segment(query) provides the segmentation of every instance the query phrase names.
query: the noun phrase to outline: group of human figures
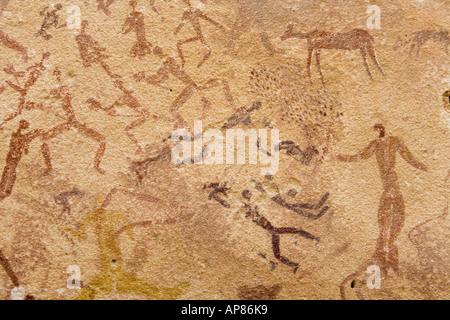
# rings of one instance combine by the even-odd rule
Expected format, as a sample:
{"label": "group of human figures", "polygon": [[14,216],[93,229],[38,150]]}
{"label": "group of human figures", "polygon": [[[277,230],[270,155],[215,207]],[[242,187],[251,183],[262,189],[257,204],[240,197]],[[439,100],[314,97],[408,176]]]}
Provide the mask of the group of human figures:
{"label": "group of human figures", "polygon": [[[177,48],[181,63],[174,57],[164,57],[164,50],[147,39],[144,14],[137,10],[137,1],[133,0],[129,2],[131,10],[122,27],[123,35],[135,32],[136,40],[130,51],[131,57],[142,59],[151,54],[164,59],[156,72],[150,76],[143,71],[133,74],[133,80],[165,89],[164,83],[172,76],[182,82],[185,87],[168,107],[172,117],[168,121],[179,127],[187,125],[179,110],[196,94],[216,88],[221,89],[232,112],[238,111],[227,79],[215,78],[199,83],[184,70],[186,61],[182,46],[194,42],[200,42],[206,53],[196,67],[201,68],[208,60],[212,53],[201,27],[200,20],[206,21],[221,30],[226,30],[221,24],[209,17],[200,8],[194,8],[189,0],[183,0],[187,7],[174,33],[178,34],[187,23],[191,24],[195,33],[195,37],[178,41]],[[344,162],[357,162],[376,156],[384,190],[380,202],[378,212],[379,235],[373,256],[362,268],[344,280],[342,287],[359,275],[368,264],[380,265],[383,275],[387,275],[389,269],[399,272],[399,254],[396,242],[404,224],[405,218],[405,206],[395,169],[396,153],[416,169],[427,171],[427,166],[414,158],[401,138],[393,136],[387,136],[383,124],[377,124],[374,128],[380,135],[357,155],[338,155],[335,159]],[[11,196],[16,180],[18,166],[23,156],[27,154],[31,143],[41,137],[41,152],[44,158],[47,174],[53,170],[49,141],[73,128],[80,134],[95,141],[98,145],[94,160],[94,169],[101,174],[106,173],[100,166],[106,147],[106,136],[79,121],[75,113],[70,88],[62,83],[60,70],[55,69],[53,74],[58,84],[50,93],[52,97],[61,99],[61,108],[64,113],[63,122],[49,129],[31,129],[28,120],[20,120],[17,129],[12,133],[6,158],[6,162],[0,182],[0,201]],[[105,106],[98,100],[90,98],[86,101],[90,109],[103,112],[112,117],[123,117],[116,109],[124,104],[134,111],[136,119],[124,129],[126,134],[136,146],[139,153],[143,153],[143,147],[131,131],[151,119],[166,119],[149,111],[138,99],[129,85],[125,82],[124,77],[114,72],[108,63],[108,56],[104,47],[88,33],[89,22],[83,19],[80,31],[75,38],[83,67],[88,68],[99,65],[121,94],[112,104]],[[262,212],[263,208],[254,201],[254,191],[246,189],[239,193],[239,199],[229,200],[229,187],[223,183],[212,183],[204,186],[210,191],[208,197],[228,209],[237,210],[257,226],[265,230],[270,237],[274,257],[296,273],[301,264],[281,255],[280,236],[288,234],[301,236],[318,244],[321,238],[298,227],[279,227],[271,223]],[[91,298],[102,292],[111,292],[110,276],[111,272],[125,286],[127,278],[142,293],[161,298],[174,298],[180,295],[182,286],[164,291],[137,278],[121,269],[117,237],[104,245],[104,251],[111,254],[102,256],[102,271],[83,291],[81,297]],[[3,71],[13,78],[0,85],[0,94],[11,88],[19,96],[17,109],[0,122],[0,129],[27,110],[37,109],[48,112],[55,108],[51,105],[31,101],[27,95],[47,68],[45,64],[51,53],[45,52],[40,61],[23,71],[17,71],[13,65],[8,65]],[[263,182],[254,180],[254,189],[287,211],[311,220],[318,220],[331,209],[326,203],[330,195],[327,191],[316,204],[304,203],[293,203],[284,198],[271,176],[266,176]],[[51,11],[46,7],[40,14],[46,18],[36,36],[49,40],[53,37],[47,32],[49,27],[60,28],[66,26],[59,23],[57,13],[62,7],[58,5]],[[301,156],[302,163],[308,165],[316,151],[313,147],[305,153],[293,141],[287,141],[279,146],[293,157]],[[21,54],[24,61],[28,61],[28,49],[0,29],[0,44]],[[115,226],[109,226],[104,217],[110,213],[104,205],[89,216],[89,221],[97,226],[110,228],[110,232],[116,232]],[[0,262],[16,287],[20,285],[6,258],[0,250]],[[371,47],[372,38],[364,33],[368,43],[362,52],[366,66],[365,56],[368,51],[384,76]],[[98,8],[107,15],[111,14],[110,7],[116,0],[97,0]],[[280,51],[272,46],[266,33],[261,32],[261,41],[272,54]],[[300,38],[304,35],[294,33],[291,25],[285,33],[285,40],[291,37]],[[70,209],[67,205],[67,198],[58,198],[66,213],[70,214]],[[144,175],[136,165],[141,181]],[[311,63],[312,50],[310,50],[308,68]],[[154,0],[149,2],[156,13]],[[250,110],[244,116],[249,121]],[[148,164],[152,160],[141,162],[144,166]],[[104,241],[104,235],[99,235],[99,240]],[[233,120],[241,124],[243,119]],[[236,39],[240,36],[234,33]]]}
{"label": "group of human figures", "polygon": [[[348,162],[356,162],[366,160],[374,156],[376,157],[384,190],[380,200],[378,212],[379,234],[374,253],[370,259],[364,263],[362,267],[345,279],[341,285],[341,292],[345,291],[346,284],[362,274],[371,265],[378,265],[384,277],[391,268],[395,273],[399,274],[399,252],[396,242],[400,234],[405,221],[405,206],[395,168],[397,152],[409,165],[423,171],[428,171],[428,167],[413,156],[401,138],[394,136],[387,136],[383,124],[377,124],[373,127],[379,134],[378,138],[370,142],[367,147],[355,155],[338,155],[334,157],[337,161]],[[282,263],[293,268],[295,274],[300,264],[280,255],[280,234],[295,234],[314,241],[318,243],[321,238],[296,227],[275,227],[261,212],[262,207],[252,203],[252,191],[245,189],[242,193],[242,200],[236,204],[229,200],[229,192],[231,188],[225,183],[211,183],[204,186],[204,189],[210,190],[208,198],[216,201],[225,208],[239,207],[244,210],[245,216],[258,226],[266,230],[272,237],[273,255]],[[282,197],[278,186],[272,182],[272,176],[266,176],[264,182],[252,180],[255,185],[255,189],[268,195],[268,199],[290,211],[312,220],[316,220],[320,218],[329,210],[329,206],[324,206],[329,197],[329,193],[325,194],[317,204],[299,203],[291,203]],[[316,209],[317,213],[309,212]]]}

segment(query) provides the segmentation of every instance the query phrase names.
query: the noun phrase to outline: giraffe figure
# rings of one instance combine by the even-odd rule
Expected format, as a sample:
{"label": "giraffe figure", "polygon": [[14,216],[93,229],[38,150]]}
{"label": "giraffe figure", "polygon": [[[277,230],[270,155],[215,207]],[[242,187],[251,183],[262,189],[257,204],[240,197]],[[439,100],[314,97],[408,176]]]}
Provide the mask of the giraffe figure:
{"label": "giraffe figure", "polygon": [[[181,22],[175,30],[174,34],[177,35],[184,26],[186,22],[190,23],[193,28],[196,35],[186,40],[179,41],[177,45],[179,55],[181,59],[181,67],[184,68],[185,63],[185,59],[182,48],[184,45],[193,42],[200,41],[206,51],[206,53],[203,58],[197,66],[199,68],[211,57],[212,51],[207,42],[202,30],[200,19],[202,19],[223,31],[225,31],[225,27],[220,24],[203,13],[201,9],[197,9],[193,8],[190,0],[182,0],[188,5],[188,9],[184,11],[183,16],[182,14]],[[201,1],[204,3],[207,1]]]}
{"label": "giraffe figure", "polygon": [[372,81],[373,79],[367,60],[367,54],[371,58],[373,62],[383,76],[386,76],[376,57],[375,51],[373,47],[374,40],[368,31],[361,29],[354,29],[345,33],[336,33],[319,30],[315,30],[311,32],[303,33],[294,32],[294,24],[290,23],[280,39],[284,41],[290,38],[307,39],[308,47],[307,72],[311,83],[312,83],[311,72],[312,57],[315,52],[316,63],[322,83],[325,83],[320,63],[321,50],[325,49],[350,50],[360,50],[367,73]]}

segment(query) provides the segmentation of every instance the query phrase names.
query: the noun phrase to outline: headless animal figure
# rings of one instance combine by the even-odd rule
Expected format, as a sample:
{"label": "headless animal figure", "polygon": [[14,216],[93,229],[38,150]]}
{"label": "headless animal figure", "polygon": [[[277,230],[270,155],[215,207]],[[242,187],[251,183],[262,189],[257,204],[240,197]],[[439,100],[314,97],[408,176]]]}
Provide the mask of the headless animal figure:
{"label": "headless animal figure", "polygon": [[290,24],[281,37],[281,40],[284,41],[290,38],[307,39],[308,47],[307,69],[309,78],[312,84],[311,75],[311,63],[313,54],[315,53],[317,67],[323,84],[324,80],[320,63],[320,57],[322,49],[329,49],[346,50],[350,51],[359,49],[368,75],[373,81],[373,79],[367,60],[367,54],[370,57],[382,75],[386,76],[376,57],[375,51],[373,47],[373,38],[366,30],[358,29],[354,29],[345,33],[335,33],[318,30],[306,33],[298,33],[294,32],[294,24]]}
{"label": "headless animal figure", "polygon": [[445,50],[447,55],[449,55],[449,51],[448,46],[450,42],[450,37],[448,31],[440,31],[424,30],[414,32],[410,35],[410,39],[405,44],[412,42],[410,49],[410,55],[412,54],[415,48],[417,48],[416,55],[418,58],[420,55],[420,50],[423,45],[430,40],[434,40],[436,42],[442,42],[445,46]]}

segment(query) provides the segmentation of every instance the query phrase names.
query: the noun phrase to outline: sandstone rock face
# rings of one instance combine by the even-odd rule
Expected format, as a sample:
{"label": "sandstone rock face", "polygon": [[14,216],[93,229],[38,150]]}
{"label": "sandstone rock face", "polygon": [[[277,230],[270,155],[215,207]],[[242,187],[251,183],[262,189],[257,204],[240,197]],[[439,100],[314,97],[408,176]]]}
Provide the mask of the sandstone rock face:
{"label": "sandstone rock face", "polygon": [[98,0],[22,1],[0,1],[0,170],[0,299],[241,299],[245,300],[362,299],[450,299],[448,219],[450,127],[449,1],[380,0],[375,2],[339,0],[200,0],[130,1]]}

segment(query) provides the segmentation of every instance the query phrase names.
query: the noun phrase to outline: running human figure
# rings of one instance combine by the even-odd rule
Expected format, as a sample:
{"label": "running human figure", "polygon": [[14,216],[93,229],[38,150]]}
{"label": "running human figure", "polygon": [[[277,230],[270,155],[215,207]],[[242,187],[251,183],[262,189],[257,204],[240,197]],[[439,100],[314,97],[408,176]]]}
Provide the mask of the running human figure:
{"label": "running human figure", "polygon": [[185,126],[184,120],[178,110],[197,92],[200,92],[217,87],[222,87],[225,93],[225,96],[234,111],[237,109],[232,96],[230,88],[226,79],[221,79],[217,78],[208,80],[204,85],[199,85],[190,77],[176,61],[173,57],[169,57],[155,74],[147,77],[144,72],[140,72],[134,75],[134,79],[139,82],[141,81],[145,81],[149,84],[161,87],[161,83],[165,82],[171,75],[177,78],[187,86],[173,102],[168,109],[172,114],[178,125]]}
{"label": "running human figure", "polygon": [[110,57],[103,52],[107,49],[102,47],[101,47],[99,43],[91,36],[86,33],[86,30],[90,23],[86,20],[82,20],[80,33],[76,37],[76,42],[77,42],[80,55],[84,67],[90,67],[92,64],[97,63],[105,70],[109,77],[114,78],[120,78],[120,75],[114,74],[104,60]]}
{"label": "running human figure", "polygon": [[[211,18],[206,15],[198,8],[193,8],[190,0],[182,0],[189,6],[182,15],[181,22],[175,30],[174,34],[177,35],[180,31],[185,25],[185,21],[189,22],[192,26],[195,32],[196,36],[183,41],[179,41],[177,45],[178,51],[180,57],[182,62],[181,66],[184,68],[185,62],[185,58],[183,53],[182,46],[191,42],[200,41],[203,46],[206,50],[206,53],[202,60],[197,67],[200,67],[210,58],[212,51],[205,39],[200,22],[200,18],[220,29],[225,32],[225,27]],[[207,2],[204,0],[203,3]]]}
{"label": "running human figure", "polygon": [[337,160],[347,162],[355,162],[368,159],[375,155],[381,176],[384,191],[381,197],[378,212],[378,219],[380,232],[375,252],[372,260],[378,263],[383,274],[386,275],[390,267],[397,273],[399,269],[399,264],[398,249],[396,242],[405,221],[405,205],[395,170],[396,154],[398,153],[412,166],[420,170],[427,171],[427,166],[420,161],[416,160],[403,141],[399,137],[393,136],[386,136],[385,131],[385,127],[381,124],[375,124],[374,129],[379,131],[379,137],[371,142],[366,148],[356,155],[338,155]]}
{"label": "running human figure", "polygon": [[89,138],[97,142],[99,146],[94,159],[94,169],[104,175],[104,170],[100,168],[101,159],[103,156],[106,149],[106,137],[85,124],[78,121],[72,103],[72,96],[68,87],[64,85],[62,85],[51,91],[51,95],[63,99],[61,108],[62,108],[65,114],[65,122],[56,126],[42,135],[42,142],[41,151],[47,167],[46,173],[50,173],[52,170],[52,165],[50,149],[48,145],[48,142],[55,137],[73,129],[84,136]]}
{"label": "running human figure", "polygon": [[[15,40],[13,39],[7,34],[1,30],[0,31],[0,44],[2,44],[7,47],[11,49],[19,52],[22,53],[22,57],[24,61],[28,61],[28,49]],[[0,3],[0,17],[5,9],[9,2],[9,0],[1,0]]]}
{"label": "running human figure", "polygon": [[11,137],[9,151],[6,158],[6,164],[4,168],[0,184],[0,201],[11,195],[16,179],[16,174],[17,168],[23,155],[24,154],[28,154],[28,149],[31,142],[42,133],[41,130],[33,130],[27,133],[23,133],[23,131],[29,128],[30,124],[25,120],[21,120],[19,124],[19,128],[13,133]]}
{"label": "running human figure", "polygon": [[29,60],[28,59],[28,49],[18,42],[10,37],[9,35],[4,32],[0,30],[0,44],[2,44],[8,48],[20,52],[22,55],[22,59],[25,61]]}
{"label": "running human figure", "polygon": [[125,35],[132,31],[135,31],[137,40],[133,46],[131,50],[131,57],[138,57],[142,59],[148,54],[152,54],[152,45],[146,38],[145,24],[144,20],[144,16],[142,12],[136,10],[137,1],[133,0],[128,3],[132,7],[132,11],[126,19],[124,24],[122,30]]}
{"label": "running human figure", "polygon": [[[44,104],[40,103],[36,103],[31,101],[27,101],[26,97],[30,88],[35,85],[37,81],[43,74],[46,69],[44,62],[50,57],[50,53],[47,52],[43,54],[41,61],[27,68],[26,71],[16,71],[13,65],[9,64],[7,68],[3,69],[6,73],[11,75],[15,78],[16,82],[15,84],[9,80],[5,80],[6,85],[1,86],[0,89],[0,94],[5,90],[7,85],[15,91],[19,93],[19,105],[17,110],[9,115],[0,122],[0,130],[8,122],[14,119],[21,114],[24,110],[39,109],[45,109]],[[25,77],[27,73],[27,79],[23,85],[20,84],[19,78]]]}
{"label": "running human figure", "polygon": [[[154,120],[164,118],[150,112],[145,108],[135,96],[133,89],[126,89],[124,82],[120,79],[114,80],[114,86],[122,92],[121,96],[109,106],[103,107],[101,103],[94,98],[90,98],[85,102],[89,103],[89,107],[93,110],[100,110],[105,112],[109,115],[115,117],[138,117],[124,129],[128,137],[137,147],[137,153],[143,153],[144,150],[139,141],[132,132],[133,129],[144,123],[150,118]],[[120,115],[117,111],[117,107],[123,106],[121,105],[126,105],[136,113],[136,115]]]}
{"label": "running human figure", "polygon": [[110,15],[111,13],[109,7],[116,1],[114,0],[96,0],[98,4],[98,10],[99,10],[103,11],[106,15]]}
{"label": "running human figure", "polygon": [[46,6],[40,13],[40,15],[44,17],[44,19],[40,29],[35,35],[35,37],[37,37],[42,36],[45,40],[49,40],[53,38],[53,36],[46,31],[52,26],[58,29],[64,27],[68,24],[64,23],[60,25],[59,20],[60,16],[56,13],[61,10],[63,6],[60,4],[56,4],[53,10],[51,11],[49,10],[49,6]]}

